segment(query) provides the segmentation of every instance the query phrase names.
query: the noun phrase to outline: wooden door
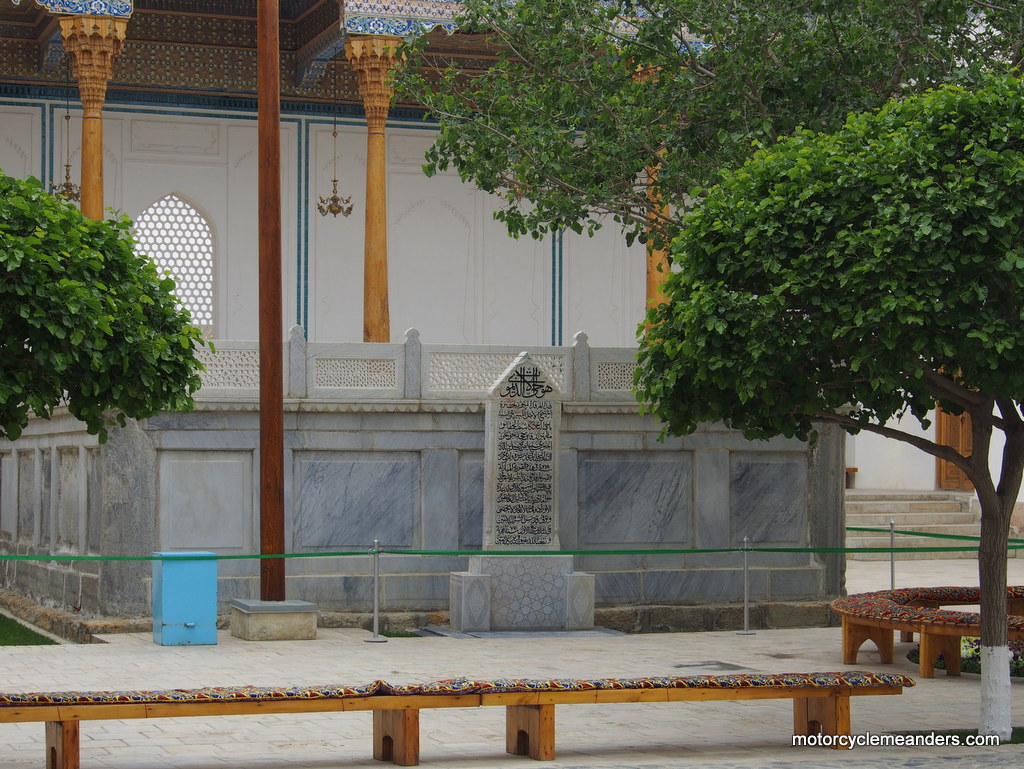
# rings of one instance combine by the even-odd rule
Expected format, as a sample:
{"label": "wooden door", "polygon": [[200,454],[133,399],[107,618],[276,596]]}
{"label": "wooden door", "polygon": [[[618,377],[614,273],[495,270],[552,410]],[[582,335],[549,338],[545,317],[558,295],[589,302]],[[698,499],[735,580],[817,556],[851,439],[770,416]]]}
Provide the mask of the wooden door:
{"label": "wooden door", "polygon": [[[972,438],[970,416],[965,413],[959,416],[953,415],[939,408],[936,412],[936,443],[952,447],[965,456],[970,456],[972,448]],[[936,485],[938,489],[959,490],[972,490],[973,486],[963,471],[948,461],[936,458]]]}

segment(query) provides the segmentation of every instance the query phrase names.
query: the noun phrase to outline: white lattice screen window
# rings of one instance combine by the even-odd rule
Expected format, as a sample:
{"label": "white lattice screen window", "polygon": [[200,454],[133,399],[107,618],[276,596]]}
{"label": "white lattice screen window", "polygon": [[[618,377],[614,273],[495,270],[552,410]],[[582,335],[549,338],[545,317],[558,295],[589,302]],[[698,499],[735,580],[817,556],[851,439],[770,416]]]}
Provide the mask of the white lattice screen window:
{"label": "white lattice screen window", "polygon": [[204,217],[193,207],[175,195],[168,195],[148,208],[136,219],[134,227],[138,250],[151,258],[161,272],[167,271],[176,282],[175,295],[182,306],[189,310],[193,324],[198,327],[209,337],[214,334],[213,311],[213,237],[211,228]]}

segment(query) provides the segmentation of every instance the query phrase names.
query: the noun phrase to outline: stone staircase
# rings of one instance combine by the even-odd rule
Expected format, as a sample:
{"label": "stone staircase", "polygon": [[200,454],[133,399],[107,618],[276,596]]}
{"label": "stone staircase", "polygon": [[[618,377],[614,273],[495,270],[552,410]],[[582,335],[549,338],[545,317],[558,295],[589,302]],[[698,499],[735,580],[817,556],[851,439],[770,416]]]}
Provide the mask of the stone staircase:
{"label": "stone staircase", "polygon": [[[846,526],[887,529],[893,520],[897,531],[918,531],[934,533],[978,536],[980,531],[978,505],[973,493],[943,491],[925,492],[893,492],[850,489],[846,491],[845,504]],[[974,543],[968,541],[896,534],[895,547],[968,547]],[[852,532],[847,530],[846,539],[848,548],[873,547],[890,547],[889,533]],[[975,552],[896,552],[896,560],[961,558],[976,559]],[[860,561],[889,560],[890,556],[887,552],[872,553],[848,553],[848,558]]]}

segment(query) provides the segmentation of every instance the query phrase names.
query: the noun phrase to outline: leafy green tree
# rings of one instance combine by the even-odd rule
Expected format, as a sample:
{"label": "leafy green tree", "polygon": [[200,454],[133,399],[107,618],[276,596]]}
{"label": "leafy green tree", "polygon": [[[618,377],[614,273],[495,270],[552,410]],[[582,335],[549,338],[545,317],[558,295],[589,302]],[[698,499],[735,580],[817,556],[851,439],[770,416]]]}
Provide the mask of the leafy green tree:
{"label": "leafy green tree", "polygon": [[[428,174],[454,167],[462,179],[501,196],[505,205],[496,215],[515,237],[566,228],[589,232],[612,218],[630,239],[661,248],[678,236],[691,243],[687,211],[724,168],[736,168],[760,148],[772,148],[781,137],[798,133],[784,151],[816,146],[809,132],[851,131],[845,117],[945,84],[979,85],[987,74],[1024,67],[1024,3],[1013,0],[607,0],[587,4],[572,0],[463,0],[462,28],[492,45],[493,64],[435,57],[425,37],[408,47],[410,65],[395,83],[402,98],[425,105],[441,129],[425,160]],[[690,276],[670,278],[671,302],[652,318],[658,328],[644,340],[641,392],[678,433],[702,419],[724,419],[752,434],[812,435],[812,421],[827,414],[850,430],[871,429],[941,454],[973,477],[983,506],[982,578],[987,604],[983,644],[991,650],[1005,641],[1005,607],[995,597],[1004,581],[1008,511],[1020,481],[1019,389],[1013,379],[1017,348],[1011,332],[1022,318],[1012,307],[1020,271],[1015,223],[1002,208],[1014,195],[986,197],[973,184],[1010,184],[1011,165],[987,167],[982,152],[974,167],[935,156],[936,173],[953,168],[942,182],[903,189],[901,174],[848,148],[845,156],[867,176],[847,175],[820,193],[814,172],[797,161],[785,171],[794,180],[791,205],[810,218],[801,231],[784,206],[747,240],[711,240],[703,270],[714,277],[718,259],[737,285],[716,297],[683,289]],[[897,437],[891,419],[905,414],[924,421],[938,399],[947,409],[976,415],[973,456],[959,456],[912,431]],[[763,240],[766,248],[797,249],[792,265],[751,259],[748,274],[730,268],[733,245],[756,251]],[[760,363],[776,354],[785,365],[749,365],[725,353],[740,342],[766,346]],[[986,472],[993,431],[1007,439],[998,483]],[[730,215],[718,214],[724,232],[734,216],[760,209],[761,192],[751,189]],[[981,121],[970,136],[951,159],[996,141]],[[1007,705],[983,706],[982,728],[1003,730]],[[841,220],[860,203],[891,211],[886,219]],[[928,125],[896,132],[924,156]],[[800,242],[816,243],[836,233],[835,249],[799,251]],[[757,269],[780,272],[778,287],[763,291]],[[956,190],[977,191],[970,213],[962,213]],[[899,141],[876,137],[895,163]],[[790,413],[786,406],[816,399],[815,410]],[[913,192],[932,207],[896,203]],[[788,311],[770,312],[773,300],[784,308],[790,296],[801,298]],[[686,275],[691,260],[683,250],[676,262]],[[820,317],[835,325],[814,327],[804,319]],[[881,197],[860,195],[862,181]],[[707,392],[692,408],[683,402]],[[987,175],[1002,166],[1004,179]]]}
{"label": "leafy green tree", "polygon": [[192,407],[192,392],[201,385],[195,349],[203,343],[199,330],[191,325],[187,310],[179,309],[172,293],[174,280],[159,274],[151,261],[134,252],[128,219],[97,221],[84,217],[76,208],[44,192],[36,180],[21,181],[0,173],[0,436],[17,439],[32,414],[48,419],[62,403],[93,432],[106,439],[106,427],[129,418],[146,418],[161,410],[182,410]]}
{"label": "leafy green tree", "polygon": [[[982,510],[979,554],[983,663],[982,732],[1010,736],[1010,703],[1005,590],[1009,526],[1024,471],[1024,179],[1024,81],[1002,76],[985,78],[980,88],[946,87],[850,118],[832,135],[803,130],[763,151],[708,190],[671,247],[675,271],[666,280],[667,302],[651,312],[639,353],[638,395],[673,433],[688,434],[702,421],[722,422],[754,439],[782,435],[812,438],[816,423],[834,423],[853,433],[864,431],[905,442],[958,466],[974,484]],[[935,403],[952,412],[970,414],[974,449],[966,456],[931,439],[925,429]]]}
{"label": "leafy green tree", "polygon": [[1023,63],[1024,3],[1008,0],[621,0],[588,3],[575,0],[465,0],[461,31],[477,34],[489,43],[496,61],[479,71],[459,59],[444,61],[433,56],[426,37],[415,42],[407,52],[411,63],[396,81],[401,96],[426,106],[441,129],[424,166],[428,175],[454,166],[463,179],[503,197],[505,205],[496,215],[513,235],[541,235],[554,229],[592,230],[612,216],[630,239],[648,237],[661,246],[678,231],[693,188],[711,183],[720,168],[736,165],[749,157],[756,145],[767,146],[801,126],[813,130],[835,130],[850,112],[880,107],[885,101],[949,81],[971,83],[982,70]]}

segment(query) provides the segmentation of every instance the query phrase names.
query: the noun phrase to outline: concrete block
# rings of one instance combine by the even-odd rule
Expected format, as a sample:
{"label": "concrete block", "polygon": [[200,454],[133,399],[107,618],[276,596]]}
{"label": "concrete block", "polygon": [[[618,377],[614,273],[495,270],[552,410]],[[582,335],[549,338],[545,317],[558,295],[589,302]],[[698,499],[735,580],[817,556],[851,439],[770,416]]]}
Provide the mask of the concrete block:
{"label": "concrete block", "polygon": [[233,636],[251,641],[292,640],[314,640],[317,634],[317,607],[313,603],[295,600],[277,601],[264,601],[248,599],[233,599],[231,603],[230,629]]}

